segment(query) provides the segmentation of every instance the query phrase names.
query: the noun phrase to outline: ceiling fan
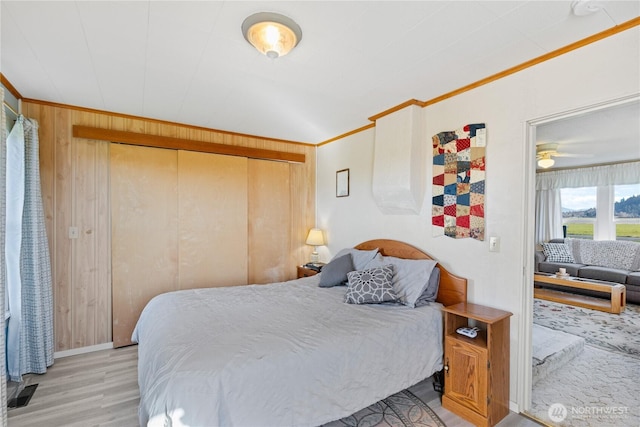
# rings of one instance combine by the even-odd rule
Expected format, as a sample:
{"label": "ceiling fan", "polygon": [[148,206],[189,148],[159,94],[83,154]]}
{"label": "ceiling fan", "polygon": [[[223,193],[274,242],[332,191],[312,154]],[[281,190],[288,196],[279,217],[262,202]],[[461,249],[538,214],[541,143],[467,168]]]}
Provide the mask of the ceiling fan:
{"label": "ceiling fan", "polygon": [[537,162],[538,166],[545,169],[550,167],[554,165],[555,161],[552,157],[589,157],[589,154],[576,154],[560,152],[558,150],[559,143],[544,143],[536,146],[536,154]]}

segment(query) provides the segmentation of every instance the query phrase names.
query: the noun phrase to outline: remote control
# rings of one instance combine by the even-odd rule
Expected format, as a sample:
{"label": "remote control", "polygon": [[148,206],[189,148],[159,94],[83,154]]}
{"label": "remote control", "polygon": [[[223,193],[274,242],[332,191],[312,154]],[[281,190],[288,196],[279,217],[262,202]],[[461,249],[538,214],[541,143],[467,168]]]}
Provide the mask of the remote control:
{"label": "remote control", "polygon": [[480,328],[474,327],[475,328],[465,327],[461,327],[456,330],[457,333],[471,338],[475,338],[479,329]]}

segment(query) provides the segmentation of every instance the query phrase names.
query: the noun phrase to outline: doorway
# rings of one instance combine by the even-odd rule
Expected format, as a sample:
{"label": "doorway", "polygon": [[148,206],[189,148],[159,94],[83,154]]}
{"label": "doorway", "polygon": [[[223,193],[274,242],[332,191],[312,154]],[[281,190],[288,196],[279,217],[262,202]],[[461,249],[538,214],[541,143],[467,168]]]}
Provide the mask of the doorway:
{"label": "doorway", "polygon": [[[581,142],[579,137],[570,137],[562,132],[571,132],[571,124],[586,119],[591,129],[608,126],[615,120],[615,112],[639,107],[640,103],[640,96],[634,95],[532,120],[526,123],[527,145],[525,160],[527,166],[525,172],[526,176],[525,185],[528,190],[525,201],[528,220],[525,222],[524,239],[526,247],[524,253],[526,258],[523,263],[525,267],[524,276],[524,291],[522,301],[522,311],[523,319],[520,330],[522,359],[518,361],[520,367],[525,374],[525,380],[518,391],[519,402],[522,402],[521,411],[531,415],[533,390],[532,365],[532,335],[534,312],[533,286],[535,235],[535,200],[536,164],[540,157],[536,145],[553,143],[557,145],[551,147],[563,154],[579,154],[574,156],[559,155],[553,160],[557,167],[568,168],[591,166],[598,164],[634,160],[640,160],[640,153],[637,147],[638,138],[635,139],[636,149],[627,150],[617,145],[615,151],[609,145],[607,154],[614,157],[606,157],[599,150],[607,150],[606,144],[586,141]],[[549,139],[552,131],[557,133],[558,138],[563,138],[564,142],[547,140],[543,141],[541,137]],[[582,152],[575,151],[581,145]],[[589,131],[580,127],[580,131]]]}

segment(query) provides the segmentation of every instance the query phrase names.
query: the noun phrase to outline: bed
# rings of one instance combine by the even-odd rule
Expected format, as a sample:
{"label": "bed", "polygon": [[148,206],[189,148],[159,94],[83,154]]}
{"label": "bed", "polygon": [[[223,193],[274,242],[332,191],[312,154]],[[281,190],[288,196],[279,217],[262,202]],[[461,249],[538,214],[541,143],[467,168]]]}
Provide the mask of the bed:
{"label": "bed", "polygon": [[[440,275],[436,302],[414,308],[399,304],[345,304],[345,286],[319,287],[323,274],[280,283],[177,291],[157,296],[144,308],[131,339],[138,343],[140,400],[139,415],[141,425],[206,426],[315,426],[345,417],[386,397],[421,381],[442,369],[443,341],[443,306],[466,301],[467,282],[438,265]],[[355,246],[357,254],[377,251],[377,258],[407,260],[431,260],[429,256],[415,247],[394,240],[372,240]]]}

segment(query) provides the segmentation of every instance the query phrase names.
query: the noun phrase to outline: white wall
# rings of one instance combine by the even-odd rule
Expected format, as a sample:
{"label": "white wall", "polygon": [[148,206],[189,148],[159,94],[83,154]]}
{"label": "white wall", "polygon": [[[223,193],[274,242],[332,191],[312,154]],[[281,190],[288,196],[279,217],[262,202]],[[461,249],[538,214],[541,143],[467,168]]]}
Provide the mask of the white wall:
{"label": "white wall", "polygon": [[[407,242],[429,253],[451,271],[469,279],[469,301],[511,311],[514,315],[511,322],[511,402],[517,406],[525,405],[522,389],[526,385],[526,350],[528,343],[519,341],[520,333],[530,327],[530,312],[523,308],[531,298],[524,293],[532,288],[528,285],[531,263],[528,259],[532,252],[525,247],[525,241],[532,232],[533,208],[526,205],[533,190],[530,183],[534,173],[533,143],[527,140],[527,122],[629,95],[640,93],[640,31],[637,27],[423,109],[425,139],[430,145],[431,136],[441,131],[458,129],[465,124],[483,122],[487,125],[485,228],[486,241],[432,237],[431,218],[431,190],[429,184],[420,215],[383,215],[375,205],[371,189],[375,129],[370,129],[318,148],[317,191],[318,226],[327,231],[328,244],[321,256],[326,260],[340,249],[374,238],[389,238]],[[335,171],[350,167],[350,197],[335,198]],[[488,252],[488,236],[500,236],[501,252]],[[427,158],[427,182],[431,182],[431,159]]]}

